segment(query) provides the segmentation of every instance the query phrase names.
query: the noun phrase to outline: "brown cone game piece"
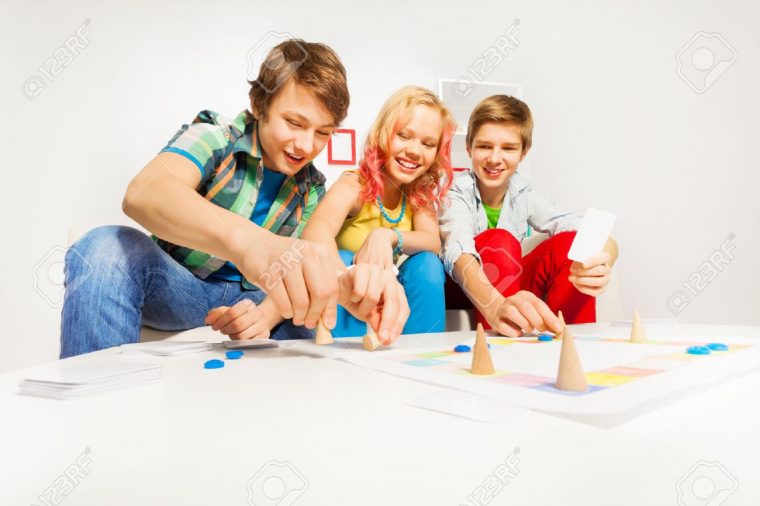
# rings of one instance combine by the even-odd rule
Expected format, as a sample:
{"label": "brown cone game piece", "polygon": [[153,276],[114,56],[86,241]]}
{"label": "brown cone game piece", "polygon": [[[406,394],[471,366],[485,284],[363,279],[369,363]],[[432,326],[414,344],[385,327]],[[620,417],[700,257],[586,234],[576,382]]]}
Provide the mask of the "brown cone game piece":
{"label": "brown cone game piece", "polygon": [[562,343],[558,371],[555,387],[561,390],[582,392],[587,390],[588,386],[583,369],[578,356],[573,337],[569,330],[566,326],[562,336]]}
{"label": "brown cone game piece", "polygon": [[472,364],[470,372],[476,375],[487,375],[494,374],[495,370],[491,359],[490,352],[482,324],[479,323],[477,327],[476,338],[475,344],[473,350],[473,355]]}
{"label": "brown cone game piece", "polygon": [[635,310],[632,322],[630,341],[639,343],[646,342],[648,339],[642,323],[640,317],[638,310]]}
{"label": "brown cone game piece", "polygon": [[560,321],[562,327],[562,331],[560,333],[556,333],[555,335],[555,339],[562,339],[564,333],[566,328],[566,324],[563,315],[562,311],[558,311],[558,318]]}
{"label": "brown cone game piece", "polygon": [[315,341],[316,345],[323,345],[332,344],[334,341],[330,331],[323,323],[320,319],[317,327]]}
{"label": "brown cone game piece", "polygon": [[379,340],[375,332],[369,324],[367,326],[367,332],[363,339],[363,346],[365,350],[370,351],[374,351],[380,344]]}

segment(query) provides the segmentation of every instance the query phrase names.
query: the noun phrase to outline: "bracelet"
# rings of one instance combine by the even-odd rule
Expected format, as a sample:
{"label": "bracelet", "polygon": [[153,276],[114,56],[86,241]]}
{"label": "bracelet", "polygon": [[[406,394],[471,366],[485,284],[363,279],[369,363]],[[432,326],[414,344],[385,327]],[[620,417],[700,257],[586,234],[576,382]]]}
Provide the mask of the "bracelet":
{"label": "bracelet", "polygon": [[391,229],[397,236],[397,244],[393,251],[394,259],[397,259],[403,252],[403,237],[399,231],[395,227]]}

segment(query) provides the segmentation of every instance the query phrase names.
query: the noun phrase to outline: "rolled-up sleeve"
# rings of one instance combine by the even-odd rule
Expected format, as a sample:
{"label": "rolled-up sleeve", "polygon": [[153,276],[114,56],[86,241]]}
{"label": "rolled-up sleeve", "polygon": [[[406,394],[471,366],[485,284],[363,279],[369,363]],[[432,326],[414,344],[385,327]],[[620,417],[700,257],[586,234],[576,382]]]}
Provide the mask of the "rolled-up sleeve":
{"label": "rolled-up sleeve", "polygon": [[527,193],[526,196],[528,203],[528,221],[532,228],[542,233],[545,233],[551,236],[561,232],[577,230],[583,218],[577,213],[566,210],[554,202],[537,193],[530,188],[525,189]]}
{"label": "rolled-up sleeve", "polygon": [[216,168],[229,153],[231,147],[228,129],[218,124],[202,122],[195,122],[191,124],[183,125],[180,129],[161,151],[175,153],[185,157],[195,164],[201,174],[202,182],[213,176]]}
{"label": "rolled-up sleeve", "polygon": [[468,197],[459,188],[453,187],[447,197],[447,201],[439,213],[439,222],[442,245],[440,256],[446,271],[453,279],[454,264],[461,255],[466,253],[474,256],[480,261],[475,245],[476,228],[474,210],[471,202],[468,202]]}

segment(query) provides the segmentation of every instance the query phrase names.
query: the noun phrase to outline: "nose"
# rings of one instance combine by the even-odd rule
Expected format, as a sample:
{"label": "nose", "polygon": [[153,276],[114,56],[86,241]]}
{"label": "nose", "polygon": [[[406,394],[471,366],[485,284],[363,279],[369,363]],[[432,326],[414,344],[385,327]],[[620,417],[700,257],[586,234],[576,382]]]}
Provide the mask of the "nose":
{"label": "nose", "polygon": [[415,161],[419,160],[421,157],[421,148],[419,140],[408,143],[405,150],[406,155],[410,160]]}
{"label": "nose", "polygon": [[314,149],[314,145],[315,135],[314,131],[308,130],[303,130],[294,140],[294,147],[297,152],[298,156],[306,156],[312,153]]}
{"label": "nose", "polygon": [[500,161],[500,158],[498,154],[498,150],[493,149],[487,159],[487,162],[491,165],[498,165]]}

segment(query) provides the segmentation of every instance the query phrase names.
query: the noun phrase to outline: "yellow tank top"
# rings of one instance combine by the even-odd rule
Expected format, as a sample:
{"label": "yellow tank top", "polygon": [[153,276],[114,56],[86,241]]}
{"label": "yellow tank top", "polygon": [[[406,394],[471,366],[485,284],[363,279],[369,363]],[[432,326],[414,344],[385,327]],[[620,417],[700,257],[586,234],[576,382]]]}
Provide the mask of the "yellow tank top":
{"label": "yellow tank top", "polygon": [[[391,228],[395,228],[400,231],[413,231],[413,214],[408,200],[404,216],[400,222],[396,224],[392,224],[384,219],[376,202],[369,202],[365,203],[359,213],[355,216],[345,220],[336,238],[337,247],[341,250],[347,250],[355,253],[362,245],[371,231],[380,227]],[[387,215],[392,218],[397,218],[401,212],[402,202],[394,209],[385,209]]]}

